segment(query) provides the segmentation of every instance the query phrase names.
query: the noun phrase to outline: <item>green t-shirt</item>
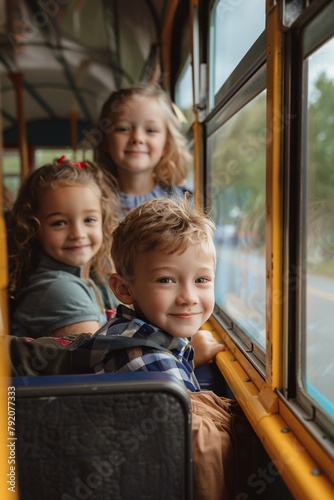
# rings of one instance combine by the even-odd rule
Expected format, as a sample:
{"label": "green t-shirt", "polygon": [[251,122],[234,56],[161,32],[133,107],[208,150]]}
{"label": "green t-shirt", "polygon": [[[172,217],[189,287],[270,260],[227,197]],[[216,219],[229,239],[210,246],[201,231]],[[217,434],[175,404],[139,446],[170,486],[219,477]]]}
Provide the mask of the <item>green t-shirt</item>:
{"label": "green t-shirt", "polygon": [[14,305],[11,321],[11,333],[16,336],[26,336],[37,338],[43,336],[52,336],[54,331],[74,323],[89,321],[95,321],[103,323],[107,320],[106,309],[114,309],[118,304],[107,283],[103,284],[97,284],[91,279],[84,279],[80,277],[80,267],[72,266],[57,261],[42,253],[38,268],[30,277],[18,296]]}

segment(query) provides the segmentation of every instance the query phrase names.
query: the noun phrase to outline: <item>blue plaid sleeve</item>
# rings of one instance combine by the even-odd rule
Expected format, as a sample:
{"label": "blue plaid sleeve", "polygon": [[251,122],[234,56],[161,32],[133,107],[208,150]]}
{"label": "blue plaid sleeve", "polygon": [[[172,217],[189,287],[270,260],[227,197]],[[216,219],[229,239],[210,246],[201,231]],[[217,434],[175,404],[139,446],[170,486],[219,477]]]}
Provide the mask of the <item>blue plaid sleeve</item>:
{"label": "blue plaid sleeve", "polygon": [[195,392],[201,390],[198,382],[191,368],[188,369],[187,363],[184,364],[171,354],[144,348],[131,348],[118,353],[117,357],[113,355],[107,356],[104,360],[103,364],[98,369],[98,373],[113,372],[124,372],[151,371],[164,372],[174,376],[183,382],[190,391]]}

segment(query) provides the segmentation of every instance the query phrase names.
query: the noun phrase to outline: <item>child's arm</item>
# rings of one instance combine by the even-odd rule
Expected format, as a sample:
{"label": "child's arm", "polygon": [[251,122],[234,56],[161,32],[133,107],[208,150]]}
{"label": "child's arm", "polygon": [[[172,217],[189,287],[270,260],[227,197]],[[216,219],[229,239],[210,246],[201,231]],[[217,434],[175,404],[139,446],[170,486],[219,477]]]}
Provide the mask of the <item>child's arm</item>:
{"label": "child's arm", "polygon": [[92,287],[88,286],[84,280],[76,279],[69,273],[63,273],[44,280],[37,280],[25,289],[24,294],[13,314],[12,331],[13,335],[37,338],[47,336],[61,337],[71,334],[86,332],[95,332],[100,326],[100,320],[104,321],[98,305],[95,301],[95,293]]}
{"label": "child's arm", "polygon": [[45,375],[72,374],[72,351],[86,341],[92,336],[86,333],[82,333],[77,335],[71,335],[62,338],[48,337],[41,337],[37,339],[33,339],[28,337],[15,337],[11,335],[0,337],[0,349],[6,348],[5,352],[7,352],[7,347],[11,366],[12,375],[24,377],[28,376]]}
{"label": "child's arm", "polygon": [[84,321],[86,322],[82,322],[76,323],[62,327],[52,332],[52,336],[59,337],[63,337],[67,335],[74,334],[80,334],[84,332],[86,332],[95,333],[100,326],[101,326],[99,322],[95,321]]}
{"label": "child's arm", "polygon": [[[200,387],[192,368],[186,359],[180,360],[169,350],[164,351],[145,346],[118,350],[112,350],[112,342],[108,335],[102,337],[105,344],[105,349],[103,346],[103,342],[101,343],[98,335],[93,337],[84,346],[86,358],[89,350],[95,353],[91,358],[94,362],[94,367],[96,372],[101,373],[138,372],[162,372],[172,375],[182,381],[190,391],[199,391]],[[82,357],[79,348],[76,359],[82,366]],[[94,343],[99,341],[99,347],[95,348]],[[73,363],[76,367],[76,361]]]}
{"label": "child's arm", "polygon": [[193,347],[195,352],[195,357],[194,359],[195,363],[195,367],[197,368],[213,360],[216,354],[226,349],[225,345],[217,342],[212,335],[210,331],[204,330],[199,330],[192,338],[190,343]]}

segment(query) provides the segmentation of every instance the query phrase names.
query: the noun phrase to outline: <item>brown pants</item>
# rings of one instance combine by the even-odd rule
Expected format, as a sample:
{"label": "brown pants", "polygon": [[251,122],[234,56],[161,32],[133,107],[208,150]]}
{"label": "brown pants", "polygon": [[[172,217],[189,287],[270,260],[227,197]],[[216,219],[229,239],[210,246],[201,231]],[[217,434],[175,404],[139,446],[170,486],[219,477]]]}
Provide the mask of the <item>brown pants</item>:
{"label": "brown pants", "polygon": [[236,444],[233,421],[234,417],[231,412],[231,406],[235,404],[233,400],[217,396],[212,391],[202,391],[195,393],[189,393],[192,406],[193,454],[194,492],[194,500],[230,500],[235,498],[234,482],[237,475]]}

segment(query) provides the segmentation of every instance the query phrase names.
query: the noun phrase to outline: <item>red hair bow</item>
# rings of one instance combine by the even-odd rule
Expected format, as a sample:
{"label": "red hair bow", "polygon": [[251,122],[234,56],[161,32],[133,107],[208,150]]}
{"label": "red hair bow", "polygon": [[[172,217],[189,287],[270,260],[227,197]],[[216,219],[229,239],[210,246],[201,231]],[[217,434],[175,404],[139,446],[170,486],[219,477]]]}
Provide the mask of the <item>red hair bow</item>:
{"label": "red hair bow", "polygon": [[[69,161],[68,163],[73,166],[75,165],[76,166],[81,169],[84,168],[85,168],[85,162],[71,162]],[[61,159],[56,160],[58,165],[60,165],[64,163],[66,159],[66,156],[64,155],[59,158]]]}

